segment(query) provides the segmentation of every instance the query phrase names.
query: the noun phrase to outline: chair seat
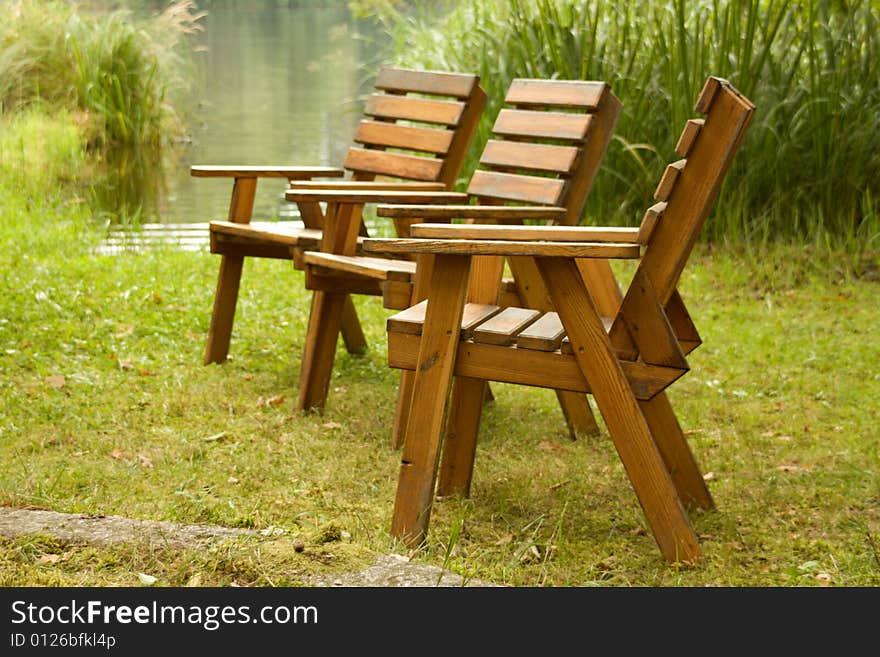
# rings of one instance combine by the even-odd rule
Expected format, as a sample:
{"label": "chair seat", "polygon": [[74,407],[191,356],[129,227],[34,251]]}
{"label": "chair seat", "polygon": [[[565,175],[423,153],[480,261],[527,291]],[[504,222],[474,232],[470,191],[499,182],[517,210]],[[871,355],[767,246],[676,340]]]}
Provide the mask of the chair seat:
{"label": "chair seat", "polygon": [[[265,257],[290,260],[294,259],[292,249],[306,251],[320,248],[322,233],[320,229],[306,228],[290,221],[237,223],[228,221],[211,221],[209,227],[211,252],[226,255]],[[357,253],[361,250],[364,237],[357,237]]]}
{"label": "chair seat", "polygon": [[[496,305],[469,303],[464,306],[461,325],[460,343],[454,371],[455,375],[501,382],[589,393],[590,388],[577,364],[557,313],[512,307],[502,309]],[[413,371],[417,366],[419,343],[428,303],[423,301],[387,319],[389,366]],[[638,400],[649,400],[683,375],[685,370],[646,364],[642,362],[621,360],[621,365]],[[601,317],[606,332],[610,330],[613,318]]]}

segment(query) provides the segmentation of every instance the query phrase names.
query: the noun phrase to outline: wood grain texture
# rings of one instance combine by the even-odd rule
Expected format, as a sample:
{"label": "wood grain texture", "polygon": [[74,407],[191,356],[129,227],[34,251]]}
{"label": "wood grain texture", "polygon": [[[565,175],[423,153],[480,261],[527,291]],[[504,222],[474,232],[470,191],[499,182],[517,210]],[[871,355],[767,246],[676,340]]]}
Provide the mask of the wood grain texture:
{"label": "wood grain texture", "polygon": [[516,344],[519,349],[529,349],[543,351],[555,351],[561,347],[562,340],[565,336],[565,330],[556,312],[547,312],[536,321],[521,331],[516,338]]}
{"label": "wood grain texture", "polygon": [[[563,218],[566,214],[565,208],[548,206],[510,206],[488,205],[449,205],[435,206],[412,204],[400,205],[384,204],[376,207],[377,216],[391,217],[431,219],[472,219],[480,221],[517,219],[544,220],[557,221]],[[450,224],[432,224],[436,226],[447,226]],[[430,235],[419,235],[425,237]]]}
{"label": "wood grain texture", "polygon": [[514,79],[511,83],[505,98],[505,102],[514,105],[524,107],[551,107],[581,109],[588,111],[595,111],[609,92],[610,86],[604,82],[594,81],[570,80]]}
{"label": "wood grain texture", "polygon": [[[427,301],[423,300],[401,312],[389,317],[386,323],[388,333],[403,333],[413,335],[421,335],[426,315]],[[477,326],[496,314],[502,309],[498,306],[493,304],[467,303],[463,309],[460,331],[462,339],[469,338]]]}
{"label": "wood grain texture", "polygon": [[458,125],[465,107],[464,103],[457,101],[449,101],[393,95],[372,94],[368,98],[363,112],[368,116],[385,119],[417,121],[416,122],[454,126]]}
{"label": "wood grain texture", "polygon": [[645,245],[649,242],[651,235],[660,219],[665,211],[667,203],[663,202],[659,202],[648,208],[643,216],[638,232],[638,243]]}
{"label": "wood grain texture", "polygon": [[290,189],[284,193],[287,200],[298,202],[321,202],[356,203],[372,203],[393,202],[404,203],[411,202],[427,204],[442,204],[459,202],[467,198],[465,194],[453,192],[437,191],[407,191],[391,190],[387,191],[353,190],[308,190]]}
{"label": "wood grain texture", "polygon": [[345,168],[354,171],[368,172],[374,174],[416,180],[432,181],[438,178],[443,166],[443,159],[352,147],[348,151],[344,164]]}
{"label": "wood grain texture", "polygon": [[654,199],[662,202],[668,200],[681,172],[684,170],[687,160],[683,159],[668,164],[654,194]]}
{"label": "wood grain texture", "polygon": [[190,168],[190,176],[197,177],[265,178],[286,178],[292,180],[306,180],[318,177],[325,177],[330,178],[343,176],[345,172],[342,168],[318,166],[314,167],[302,166],[276,166],[242,165],[195,165]]}
{"label": "wood grain texture", "polygon": [[539,259],[538,264],[571,341],[578,366],[589,383],[613,441],[660,549],[666,559],[671,562],[700,560],[701,554],[699,543],[637,401],[574,263],[570,260]]}
{"label": "wood grain texture", "polygon": [[376,89],[403,93],[408,92],[457,97],[463,99],[471,96],[480,78],[472,74],[387,67],[380,70],[374,85]]}
{"label": "wood grain texture", "polygon": [[704,119],[692,119],[687,121],[686,125],[681,134],[675,148],[676,154],[683,158],[687,158],[696,139],[704,123]]}
{"label": "wood grain texture", "polygon": [[578,149],[574,147],[512,141],[488,140],[478,163],[486,167],[502,170],[512,170],[523,169],[567,175],[573,170],[578,153]]}
{"label": "wood grain texture", "polygon": [[484,224],[441,224],[423,223],[412,226],[411,236],[415,238],[441,239],[439,238],[479,240],[483,239],[521,241],[588,242],[604,242],[637,243],[639,239],[640,229],[636,227],[561,226],[543,226],[539,225],[519,226]]}
{"label": "wood grain texture", "polygon": [[518,174],[497,172],[484,170],[476,170],[473,175],[467,189],[468,194],[478,197],[531,204],[558,206],[565,189],[565,180]]}
{"label": "wood grain texture", "polygon": [[433,128],[409,126],[377,121],[360,121],[353,140],[359,144],[387,147],[399,148],[417,151],[423,151],[442,155],[447,153],[451,145],[454,134],[452,131]]}
{"label": "wood grain texture", "polygon": [[539,310],[512,307],[508,307],[475,328],[473,335],[474,341],[482,343],[501,345],[509,345],[513,343],[518,333],[536,320],[541,314]]}
{"label": "wood grain texture", "polygon": [[[455,377],[467,377],[513,384],[564,390],[580,393],[590,393],[591,389],[572,354],[521,349],[515,347],[486,344],[465,340],[460,343],[454,370]],[[649,401],[681,376],[682,372],[673,368],[664,368],[631,361],[620,361],[620,365],[635,398]],[[409,333],[389,332],[388,337],[389,367],[411,371],[416,368],[420,337]]]}
{"label": "wood grain texture", "polygon": [[403,180],[397,181],[374,181],[344,180],[331,182],[327,181],[297,181],[290,184],[289,189],[293,190],[310,191],[326,190],[333,191],[446,191],[446,186],[440,182]]}
{"label": "wood grain texture", "polygon": [[527,138],[556,139],[565,141],[582,142],[586,137],[592,119],[590,115],[555,112],[549,112],[509,109],[505,108],[500,111],[492,130],[495,135],[511,138]]}
{"label": "wood grain texture", "polygon": [[339,271],[364,276],[378,280],[386,280],[410,282],[415,272],[416,263],[408,260],[397,260],[364,256],[350,256],[319,252],[305,252],[303,260],[308,265],[318,266],[325,269]]}
{"label": "wood grain texture", "polygon": [[467,257],[440,255],[435,258],[431,287],[431,294],[420,344],[411,409],[409,413],[390,533],[412,546],[419,546],[425,539],[434,493],[440,444],[446,407],[459,340],[457,329],[460,325],[469,275],[470,263]]}
{"label": "wood grain texture", "polygon": [[566,257],[575,258],[597,258],[626,259],[639,257],[639,246],[635,244],[563,242],[523,242],[492,240],[463,240],[395,239],[372,238],[364,241],[364,250],[368,252],[401,253],[419,253],[522,256]]}

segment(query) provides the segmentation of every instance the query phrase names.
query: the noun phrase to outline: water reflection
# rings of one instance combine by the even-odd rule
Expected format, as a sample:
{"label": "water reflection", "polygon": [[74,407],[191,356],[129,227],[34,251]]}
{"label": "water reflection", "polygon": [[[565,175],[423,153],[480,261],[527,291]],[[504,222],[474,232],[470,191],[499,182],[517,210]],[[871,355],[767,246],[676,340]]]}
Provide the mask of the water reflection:
{"label": "water reflection", "polygon": [[[226,216],[231,181],[191,178],[188,172],[191,164],[290,164],[339,166],[355,129],[360,110],[357,98],[368,89],[378,52],[361,37],[371,26],[353,21],[344,2],[304,7],[284,7],[274,2],[205,2],[204,32],[191,37],[198,74],[190,104],[191,141],[174,149],[162,164],[150,153],[119,155],[107,166],[108,178],[94,188],[94,197],[100,205],[124,217],[138,211],[143,220],[173,224],[205,221]],[[254,214],[261,217],[279,216],[284,181],[261,181]]]}

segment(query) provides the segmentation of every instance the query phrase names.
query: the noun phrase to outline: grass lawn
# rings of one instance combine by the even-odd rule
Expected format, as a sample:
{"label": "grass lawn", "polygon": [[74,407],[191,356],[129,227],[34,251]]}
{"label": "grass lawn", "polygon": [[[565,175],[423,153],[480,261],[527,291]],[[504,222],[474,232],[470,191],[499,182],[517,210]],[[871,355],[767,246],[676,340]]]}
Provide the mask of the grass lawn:
{"label": "grass lawn", "polygon": [[[0,585],[139,585],[138,572],[150,572],[162,585],[295,584],[314,567],[357,568],[374,552],[403,551],[388,534],[399,456],[388,446],[398,375],[385,362],[384,311],[377,298],[356,299],[372,348],[361,358],[339,351],[327,409],[323,415],[293,412],[309,297],[290,263],[260,260],[246,264],[230,362],[218,367],[200,364],[219,257],[164,248],[140,254],[98,255],[99,231],[88,228],[87,212],[74,204],[14,205],[9,195],[0,213],[0,463],[0,505],[285,531],[281,538],[224,544],[199,553],[132,546],[126,549],[60,545],[43,537],[0,541]],[[435,505],[428,546],[413,557],[473,577],[511,585],[736,585],[880,585],[880,451],[877,427],[880,349],[877,262],[869,260],[859,276],[798,246],[761,252],[700,247],[680,285],[705,343],[690,358],[692,369],[669,393],[709,483],[718,510],[693,516],[706,558],[697,568],[668,567],[662,560],[607,434],[570,442],[551,392],[495,384],[495,401],[485,408],[471,500],[446,499]],[[307,543],[302,556],[289,547],[296,538]]]}

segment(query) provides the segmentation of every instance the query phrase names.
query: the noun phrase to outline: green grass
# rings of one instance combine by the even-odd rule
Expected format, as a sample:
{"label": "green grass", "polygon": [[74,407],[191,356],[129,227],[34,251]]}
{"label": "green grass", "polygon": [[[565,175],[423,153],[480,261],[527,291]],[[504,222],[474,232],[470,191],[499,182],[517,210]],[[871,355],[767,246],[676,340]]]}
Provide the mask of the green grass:
{"label": "green grass", "polygon": [[[140,254],[99,255],[102,229],[71,189],[60,164],[55,182],[33,195],[27,185],[0,175],[0,460],[0,505],[262,529],[281,526],[288,536],[313,536],[330,522],[351,536],[332,551],[336,567],[361,567],[366,553],[400,550],[388,533],[400,456],[389,448],[397,375],[385,363],[384,311],[377,298],[356,299],[372,347],[362,358],[339,352],[326,413],[301,415],[292,410],[309,303],[301,275],[285,262],[258,260],[246,265],[230,362],[220,367],[200,365],[219,259],[208,254],[159,249]],[[694,569],[671,568],[662,561],[607,434],[570,443],[551,392],[498,384],[484,415],[471,500],[447,499],[435,505],[428,545],[415,558],[465,575],[511,585],[734,585],[880,585],[880,455],[875,416],[880,387],[876,261],[856,276],[833,251],[779,245],[765,248],[699,247],[680,287],[706,343],[690,357],[692,369],[669,393],[719,508],[693,517],[707,559]],[[160,583],[187,584],[198,572],[204,584],[296,584],[307,570],[283,543],[273,550],[250,544],[206,552],[152,553],[143,547],[99,548],[62,546],[39,538],[0,542],[0,582],[11,584],[138,584],[137,571],[159,577]],[[76,148],[54,146],[75,159]]]}
{"label": "green grass", "polygon": [[713,241],[762,244],[781,239],[824,246],[830,242],[858,258],[877,249],[880,232],[876,184],[880,176],[880,122],[877,111],[880,92],[880,8],[874,0],[792,2],[788,0],[654,0],[637,4],[570,0],[480,0],[464,3],[413,2],[414,8],[403,10],[399,3],[379,0],[356,3],[362,11],[379,19],[396,54],[393,61],[407,66],[477,72],[490,97],[477,141],[462,179],[467,180],[513,77],[605,80],[624,103],[623,113],[587,207],[588,222],[614,225],[640,221],[686,119],[694,117],[693,105],[708,74],[725,77],[757,104],[757,113],[718,202],[719,214],[705,232]]}

